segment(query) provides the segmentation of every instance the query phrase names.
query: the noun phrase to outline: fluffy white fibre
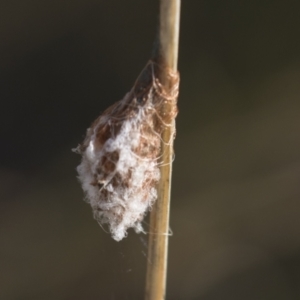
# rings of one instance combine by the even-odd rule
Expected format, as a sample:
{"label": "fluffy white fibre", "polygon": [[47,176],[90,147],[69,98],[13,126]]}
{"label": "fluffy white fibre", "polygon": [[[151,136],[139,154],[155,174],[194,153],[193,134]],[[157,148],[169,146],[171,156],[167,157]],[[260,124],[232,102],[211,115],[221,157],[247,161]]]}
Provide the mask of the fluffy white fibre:
{"label": "fluffy white fibre", "polygon": [[[108,108],[101,116],[97,118],[88,130],[85,140],[76,150],[82,155],[82,160],[77,169],[81,183],[86,195],[86,201],[91,204],[94,216],[100,225],[107,224],[114,239],[119,241],[126,236],[128,228],[134,228],[136,232],[143,232],[141,223],[145,214],[157,198],[156,185],[160,177],[159,163],[161,152],[162,135],[167,126],[171,126],[177,114],[177,102],[179,78],[178,74],[150,60],[139,76],[130,92],[120,101]],[[165,79],[164,86],[160,83],[158,74],[163,72],[168,74]]]}
{"label": "fluffy white fibre", "polygon": [[[110,119],[108,115],[101,116],[93,127],[88,129],[88,135],[89,137],[87,147],[82,153],[82,161],[77,169],[82,186],[87,198],[86,200],[91,204],[95,218],[101,224],[107,223],[114,239],[119,241],[125,237],[127,233],[127,229],[132,227],[138,232],[142,232],[141,222],[146,212],[157,198],[157,193],[154,185],[159,179],[160,173],[157,160],[150,157],[140,155],[136,149],[143,143],[144,139],[143,133],[141,129],[143,124],[146,112],[152,109],[150,101],[148,104],[138,107],[138,110],[128,118],[121,121],[121,127],[115,135],[112,131],[110,136],[100,148],[98,147],[97,134],[100,125],[102,127],[104,122],[110,124]],[[104,177],[98,172],[104,157],[111,158],[113,153],[117,153],[118,157],[113,162],[115,165],[112,172]],[[110,125],[111,131],[115,130],[112,124]],[[90,184],[96,180],[98,184]]]}

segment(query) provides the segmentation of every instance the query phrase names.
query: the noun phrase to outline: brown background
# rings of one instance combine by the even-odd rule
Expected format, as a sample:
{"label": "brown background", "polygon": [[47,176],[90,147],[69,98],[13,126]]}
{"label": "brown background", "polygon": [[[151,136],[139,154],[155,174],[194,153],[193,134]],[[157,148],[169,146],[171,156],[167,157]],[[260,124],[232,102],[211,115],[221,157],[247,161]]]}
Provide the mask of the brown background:
{"label": "brown background", "polygon": [[[291,0],[233,1],[183,0],[180,47],[181,84],[172,195],[170,250],[167,299],[237,300],[300,299],[300,83],[300,2]],[[76,178],[75,168],[81,158],[69,151],[81,141],[86,129],[95,117],[109,105],[123,97],[148,59],[157,26],[158,1],[72,0],[0,0],[0,97],[1,101],[0,198],[0,300],[46,300],[143,299],[147,246],[147,237],[130,231],[128,239],[117,243],[93,221],[90,207],[82,201],[83,195]]]}

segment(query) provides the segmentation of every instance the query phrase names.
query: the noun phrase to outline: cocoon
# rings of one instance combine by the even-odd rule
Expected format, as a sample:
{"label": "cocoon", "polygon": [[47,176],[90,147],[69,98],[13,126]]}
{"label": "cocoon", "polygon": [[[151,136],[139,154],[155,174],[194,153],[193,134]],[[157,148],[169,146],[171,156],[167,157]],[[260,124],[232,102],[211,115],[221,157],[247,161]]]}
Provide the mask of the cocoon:
{"label": "cocoon", "polygon": [[[86,196],[86,201],[91,205],[95,219],[101,224],[107,224],[114,240],[120,241],[126,236],[128,228],[134,228],[136,232],[143,232],[141,223],[145,214],[157,198],[156,185],[160,177],[159,162],[161,147],[161,135],[165,128],[170,125],[176,116],[177,112],[176,102],[178,93],[178,74],[170,74],[170,79],[174,86],[168,93],[159,80],[157,75],[160,67],[150,60],[135,83],[131,91],[121,100],[110,107],[92,123],[91,127],[87,131],[85,140],[74,150],[82,155],[81,163],[77,168],[81,184]],[[168,104],[170,109],[165,109]]]}

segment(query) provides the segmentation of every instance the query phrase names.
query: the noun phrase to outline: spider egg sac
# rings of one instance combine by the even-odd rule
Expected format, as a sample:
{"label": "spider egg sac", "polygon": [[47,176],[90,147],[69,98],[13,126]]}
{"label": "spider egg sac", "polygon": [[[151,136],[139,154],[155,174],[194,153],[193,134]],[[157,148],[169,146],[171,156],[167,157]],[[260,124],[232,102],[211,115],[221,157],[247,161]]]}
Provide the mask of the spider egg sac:
{"label": "spider egg sac", "polygon": [[[172,123],[177,113],[176,101],[178,92],[178,76],[176,75],[172,92],[167,94],[157,78],[156,71],[159,67],[154,63],[150,61],[144,69],[130,92],[121,100],[110,107],[92,123],[91,127],[87,131],[86,137],[82,144],[77,147],[76,151],[82,155],[81,163],[77,168],[81,184],[86,196],[86,201],[91,205],[95,219],[102,225],[107,224],[114,240],[120,241],[126,236],[128,228],[134,228],[136,232],[143,232],[141,223],[146,213],[153,204],[157,197],[156,185],[160,177],[159,160],[161,149],[161,136],[165,128]],[[167,102],[171,105],[168,114],[162,112]]]}

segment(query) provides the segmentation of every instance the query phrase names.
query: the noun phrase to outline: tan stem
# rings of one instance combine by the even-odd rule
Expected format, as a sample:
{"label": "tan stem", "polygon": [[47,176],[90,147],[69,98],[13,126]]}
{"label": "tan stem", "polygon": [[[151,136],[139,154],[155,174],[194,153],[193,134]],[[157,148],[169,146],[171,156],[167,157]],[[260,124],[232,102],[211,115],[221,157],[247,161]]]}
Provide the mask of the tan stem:
{"label": "tan stem", "polygon": [[[171,189],[172,162],[173,154],[173,141],[175,130],[175,120],[173,120],[172,125],[165,130],[162,135],[162,165],[160,169],[161,177],[158,186],[158,198],[152,209],[150,217],[150,225],[148,259],[146,286],[146,291],[145,300],[161,300],[165,299],[166,283],[168,246],[169,222],[170,195]],[[180,0],[160,0],[160,7],[159,51],[158,63],[164,67],[158,75],[161,82],[167,90],[170,88],[170,81],[168,76],[170,71],[177,72],[179,30]],[[172,109],[169,104],[162,108],[166,111]]]}

